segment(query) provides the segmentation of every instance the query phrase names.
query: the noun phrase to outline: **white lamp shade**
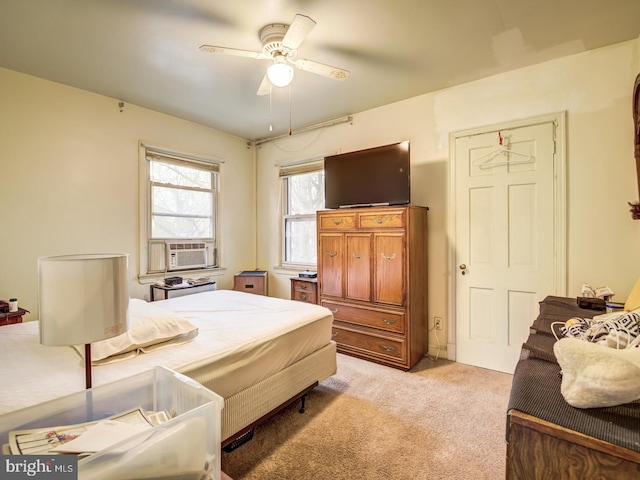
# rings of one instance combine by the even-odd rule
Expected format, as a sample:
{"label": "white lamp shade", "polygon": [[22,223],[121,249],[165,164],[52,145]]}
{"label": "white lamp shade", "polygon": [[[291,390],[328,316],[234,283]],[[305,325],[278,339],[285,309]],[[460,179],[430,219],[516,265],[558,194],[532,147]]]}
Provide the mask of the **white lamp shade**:
{"label": "white lamp shade", "polygon": [[279,87],[284,87],[289,85],[293,79],[294,75],[294,69],[289,65],[285,63],[278,62],[273,64],[268,67],[267,72],[267,76],[269,80],[274,86]]}
{"label": "white lamp shade", "polygon": [[39,291],[40,343],[47,345],[76,345],[85,344],[113,337],[125,332],[128,328],[128,305],[129,301],[128,282],[128,254],[89,254],[46,257],[38,258]]}

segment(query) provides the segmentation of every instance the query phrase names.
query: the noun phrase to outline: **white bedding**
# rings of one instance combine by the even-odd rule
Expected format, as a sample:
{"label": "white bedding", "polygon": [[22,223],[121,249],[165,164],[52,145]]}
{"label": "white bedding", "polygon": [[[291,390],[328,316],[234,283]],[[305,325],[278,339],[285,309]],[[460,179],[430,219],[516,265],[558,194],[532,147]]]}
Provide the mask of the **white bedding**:
{"label": "white bedding", "polygon": [[[155,302],[154,305],[176,313],[198,327],[200,333],[191,342],[145,353],[131,359],[93,367],[93,384],[96,386],[117,380],[151,368],[155,365],[162,365],[188,375],[225,398],[265,378],[330,343],[332,316],[329,310],[320,306],[228,290],[217,290]],[[43,346],[39,344],[38,321],[2,326],[0,333],[0,350],[2,354],[0,365],[0,413],[35,404],[84,389],[84,370],[82,360],[72,347]]]}

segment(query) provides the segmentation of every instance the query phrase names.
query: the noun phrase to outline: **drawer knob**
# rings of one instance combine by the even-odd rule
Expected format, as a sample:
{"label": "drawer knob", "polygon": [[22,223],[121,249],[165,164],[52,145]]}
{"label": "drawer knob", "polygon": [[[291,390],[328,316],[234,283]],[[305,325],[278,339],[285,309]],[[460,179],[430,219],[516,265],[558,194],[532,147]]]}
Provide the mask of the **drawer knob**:
{"label": "drawer knob", "polygon": [[383,322],[387,325],[393,325],[398,321],[395,318],[390,320],[383,316],[382,319]]}
{"label": "drawer knob", "polygon": [[303,295],[300,295],[301,300],[307,300],[307,296],[305,294],[301,294]]}
{"label": "drawer knob", "polygon": [[334,314],[334,315],[338,313],[339,309],[331,310],[330,308],[331,313]]}
{"label": "drawer knob", "polygon": [[396,351],[396,347],[394,346],[386,346],[385,344],[381,344],[381,348],[386,351],[388,352],[392,352]]}
{"label": "drawer knob", "polygon": [[301,284],[300,287],[301,289],[305,290],[307,289],[307,285],[305,284]]}
{"label": "drawer knob", "polygon": [[338,332],[332,332],[332,338],[334,338],[338,336]]}
{"label": "drawer knob", "polygon": [[396,256],[396,255],[394,252],[391,256],[387,256],[383,253],[381,253],[382,257],[386,260],[391,260],[395,258]]}
{"label": "drawer knob", "polygon": [[374,222],[378,224],[382,224],[387,222],[389,219],[388,215],[387,217],[380,217],[374,218]]}
{"label": "drawer knob", "polygon": [[358,259],[362,258],[363,254],[358,255],[354,252],[353,254],[352,252],[352,256],[357,259]]}
{"label": "drawer knob", "polygon": [[337,255],[337,251],[333,252],[326,251],[325,254],[330,257],[335,257]]}
{"label": "drawer knob", "polygon": [[344,221],[344,219],[334,219],[331,221],[335,224],[333,225],[341,225]]}

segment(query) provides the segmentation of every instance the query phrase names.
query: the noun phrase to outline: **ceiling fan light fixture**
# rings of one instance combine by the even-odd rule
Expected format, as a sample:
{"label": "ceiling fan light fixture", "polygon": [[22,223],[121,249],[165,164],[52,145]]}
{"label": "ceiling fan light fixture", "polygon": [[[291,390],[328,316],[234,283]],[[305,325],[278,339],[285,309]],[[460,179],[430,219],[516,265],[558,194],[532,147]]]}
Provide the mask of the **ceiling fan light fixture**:
{"label": "ceiling fan light fixture", "polygon": [[285,87],[289,85],[292,81],[294,76],[294,70],[291,65],[288,64],[281,61],[276,60],[276,62],[269,66],[267,70],[267,76],[269,80],[274,86],[279,87]]}

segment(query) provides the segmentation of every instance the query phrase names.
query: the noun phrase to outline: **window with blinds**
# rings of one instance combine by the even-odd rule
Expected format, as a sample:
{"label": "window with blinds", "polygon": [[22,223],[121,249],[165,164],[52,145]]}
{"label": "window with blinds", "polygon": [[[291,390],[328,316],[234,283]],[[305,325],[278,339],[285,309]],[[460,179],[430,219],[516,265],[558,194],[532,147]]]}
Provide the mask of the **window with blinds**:
{"label": "window with blinds", "polygon": [[146,234],[148,245],[149,258],[147,272],[166,271],[171,269],[168,252],[170,245],[175,245],[183,250],[196,241],[204,247],[197,252],[203,256],[202,266],[215,265],[217,261],[216,234],[216,214],[220,164],[195,157],[145,147],[145,154],[147,177],[147,223]]}
{"label": "window with blinds", "polygon": [[324,161],[314,161],[305,163],[285,166],[281,166],[279,172],[282,188],[282,243],[283,247],[282,262],[283,266],[315,267],[317,260],[316,227],[316,212],[324,208]]}

